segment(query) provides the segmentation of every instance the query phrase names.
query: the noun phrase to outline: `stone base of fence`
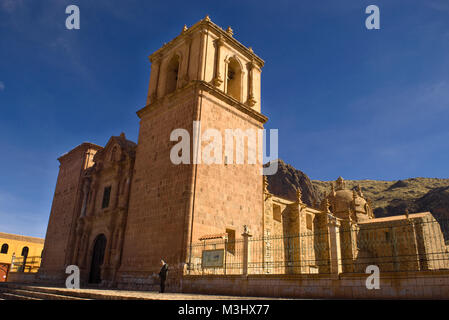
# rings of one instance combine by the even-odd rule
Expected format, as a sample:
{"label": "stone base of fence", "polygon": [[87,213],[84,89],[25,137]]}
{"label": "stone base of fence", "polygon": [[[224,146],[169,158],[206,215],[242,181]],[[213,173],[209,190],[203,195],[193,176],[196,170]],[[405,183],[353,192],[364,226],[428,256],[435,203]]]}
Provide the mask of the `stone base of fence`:
{"label": "stone base of fence", "polygon": [[341,274],[337,276],[319,274],[309,275],[271,275],[225,276],[221,275],[193,276],[184,276],[182,280],[182,292],[189,293],[221,294],[230,295],[299,298],[350,299],[449,299],[449,270],[439,271],[399,272],[380,273],[380,289],[367,289],[366,280],[369,274]]}
{"label": "stone base of fence", "polygon": [[9,271],[7,280],[8,282],[25,283],[34,283],[37,281],[36,277],[37,273],[33,273],[15,272],[10,272]]}

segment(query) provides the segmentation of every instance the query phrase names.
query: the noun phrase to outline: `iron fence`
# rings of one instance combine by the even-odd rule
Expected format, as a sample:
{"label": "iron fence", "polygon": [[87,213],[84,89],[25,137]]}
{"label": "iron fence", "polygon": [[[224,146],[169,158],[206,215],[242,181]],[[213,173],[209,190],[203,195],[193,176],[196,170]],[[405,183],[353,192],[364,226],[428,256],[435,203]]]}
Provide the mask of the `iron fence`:
{"label": "iron fence", "polygon": [[11,263],[11,266],[10,271],[13,272],[25,272],[29,273],[32,272],[36,272],[38,271],[41,264],[41,260],[42,260],[40,256],[31,256],[29,257],[14,257]]}
{"label": "iron fence", "polygon": [[218,274],[226,275],[239,274],[317,274],[340,273],[364,273],[368,265],[377,265],[381,271],[406,271],[439,270],[449,269],[449,220],[442,220],[438,221],[432,218],[406,219],[372,223],[343,223],[333,232],[328,228],[290,235],[250,237],[233,241],[225,240],[208,240],[192,244],[186,274],[195,275]]}

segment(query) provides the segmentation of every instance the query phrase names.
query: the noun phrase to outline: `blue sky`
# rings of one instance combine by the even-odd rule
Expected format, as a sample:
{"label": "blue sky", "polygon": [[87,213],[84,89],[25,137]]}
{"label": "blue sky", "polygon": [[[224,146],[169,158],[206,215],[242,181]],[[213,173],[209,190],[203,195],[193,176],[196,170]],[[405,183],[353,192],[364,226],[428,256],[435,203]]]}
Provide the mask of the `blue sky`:
{"label": "blue sky", "polygon": [[[130,139],[137,141],[138,119],[135,112],[145,105],[150,68],[147,56],[180,33],[184,24],[192,25],[208,14],[215,23],[225,28],[230,24],[237,39],[254,50],[266,62],[262,75],[262,110],[269,118],[266,128],[279,128],[279,154],[282,159],[308,174],[312,179],[331,180],[340,175],[348,179],[379,179],[392,180],[419,176],[449,178],[449,2],[442,0],[401,1],[397,0],[247,1],[154,1],[132,0],[123,1],[0,0],[0,142],[2,153],[0,160],[0,231],[44,237],[58,171],[57,157],[84,141],[105,145],[109,137],[124,131]],[[71,4],[79,5],[81,13],[81,30],[65,29],[65,7]],[[371,4],[379,5],[381,15],[381,29],[368,31],[365,27],[365,8]]]}

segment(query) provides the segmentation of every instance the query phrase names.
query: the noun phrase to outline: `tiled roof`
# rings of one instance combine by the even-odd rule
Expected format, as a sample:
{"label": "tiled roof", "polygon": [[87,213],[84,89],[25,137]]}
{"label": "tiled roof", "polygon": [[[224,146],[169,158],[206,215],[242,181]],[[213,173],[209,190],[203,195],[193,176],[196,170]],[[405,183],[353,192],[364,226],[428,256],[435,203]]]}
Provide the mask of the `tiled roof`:
{"label": "tiled roof", "polygon": [[227,233],[222,233],[218,234],[214,234],[204,235],[199,238],[199,240],[205,240],[218,239],[222,239],[227,238]]}

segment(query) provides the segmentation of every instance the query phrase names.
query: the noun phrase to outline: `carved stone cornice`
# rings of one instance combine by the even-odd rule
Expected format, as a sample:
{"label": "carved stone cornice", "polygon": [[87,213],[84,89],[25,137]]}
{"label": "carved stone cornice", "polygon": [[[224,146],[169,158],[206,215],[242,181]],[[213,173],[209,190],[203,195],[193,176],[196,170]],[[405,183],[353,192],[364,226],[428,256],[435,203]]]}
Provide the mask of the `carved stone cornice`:
{"label": "carved stone cornice", "polygon": [[153,61],[155,56],[159,55],[179,44],[184,38],[197,32],[202,31],[209,30],[213,32],[218,36],[222,36],[224,40],[228,44],[236,49],[250,60],[254,60],[259,68],[263,67],[264,61],[259,57],[251,50],[247,47],[242,44],[233,37],[231,33],[224,30],[206,17],[202,20],[198,22],[191,27],[184,31],[179,35],[149,56],[150,61]]}
{"label": "carved stone cornice", "polygon": [[157,64],[161,63],[163,56],[161,53],[157,53],[159,54],[154,54],[150,56],[150,62],[153,64]]}
{"label": "carved stone cornice", "polygon": [[262,114],[249,107],[243,103],[240,102],[236,99],[228,95],[219,89],[208,83],[204,81],[200,80],[194,80],[189,83],[186,87],[178,89],[174,92],[159,99],[147,105],[136,112],[140,119],[147,113],[157,109],[162,105],[164,100],[167,99],[185,90],[193,89],[196,90],[203,90],[211,94],[242,112],[248,115],[262,124],[267,122],[268,118]]}

